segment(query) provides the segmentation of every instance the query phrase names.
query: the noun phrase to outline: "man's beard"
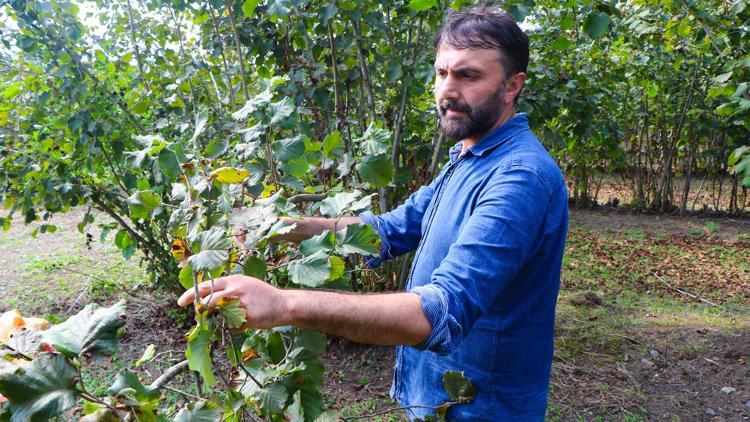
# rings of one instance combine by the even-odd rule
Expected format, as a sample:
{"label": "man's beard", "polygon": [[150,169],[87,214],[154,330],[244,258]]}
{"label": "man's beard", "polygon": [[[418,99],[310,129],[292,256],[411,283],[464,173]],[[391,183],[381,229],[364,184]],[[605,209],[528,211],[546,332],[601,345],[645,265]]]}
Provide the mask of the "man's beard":
{"label": "man's beard", "polygon": [[[503,107],[502,98],[505,93],[505,83],[498,88],[498,89],[488,100],[473,107],[467,104],[449,100],[443,100],[437,107],[438,114],[440,119],[440,127],[446,137],[455,141],[459,141],[471,137],[478,137],[487,133],[496,123],[503,111]],[[467,116],[461,116],[447,117],[445,112],[449,109],[464,112]]]}

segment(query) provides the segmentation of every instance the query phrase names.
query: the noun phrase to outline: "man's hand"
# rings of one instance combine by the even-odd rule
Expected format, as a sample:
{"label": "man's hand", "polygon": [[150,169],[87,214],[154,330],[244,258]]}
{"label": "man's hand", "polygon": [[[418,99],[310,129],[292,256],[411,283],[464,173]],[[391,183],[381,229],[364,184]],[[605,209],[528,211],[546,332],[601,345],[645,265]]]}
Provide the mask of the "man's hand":
{"label": "man's hand", "polygon": [[[211,294],[212,289],[210,281],[199,283],[198,288],[198,294],[203,298],[210,296],[210,300],[206,305],[211,308],[215,307],[220,298],[238,298],[246,312],[246,322],[241,329],[250,328],[270,328],[283,325],[289,325],[289,307],[286,292],[258,279],[242,275],[231,275],[213,280],[213,294]],[[195,289],[190,288],[178,300],[178,306],[186,306],[194,301],[195,295]]]}

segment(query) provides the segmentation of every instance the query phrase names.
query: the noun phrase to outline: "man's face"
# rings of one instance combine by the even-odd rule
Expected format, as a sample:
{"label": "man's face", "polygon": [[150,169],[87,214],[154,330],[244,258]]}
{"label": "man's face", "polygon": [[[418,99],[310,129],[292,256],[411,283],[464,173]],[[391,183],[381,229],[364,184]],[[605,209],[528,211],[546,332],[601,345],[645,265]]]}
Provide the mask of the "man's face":
{"label": "man's face", "polygon": [[437,52],[435,63],[436,76],[435,85],[435,97],[441,128],[446,137],[455,140],[477,140],[495,126],[504,110],[504,100],[506,88],[503,67],[497,50],[483,49],[456,49],[448,45],[441,45]]}

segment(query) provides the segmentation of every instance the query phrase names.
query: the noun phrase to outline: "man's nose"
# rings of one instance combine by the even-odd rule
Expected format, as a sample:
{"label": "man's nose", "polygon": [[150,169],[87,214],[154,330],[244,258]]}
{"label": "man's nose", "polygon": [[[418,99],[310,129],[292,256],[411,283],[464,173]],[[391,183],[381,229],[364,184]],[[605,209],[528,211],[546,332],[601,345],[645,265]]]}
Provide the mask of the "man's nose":
{"label": "man's nose", "polygon": [[455,77],[449,74],[444,77],[442,81],[438,84],[437,89],[438,98],[442,100],[445,99],[451,100],[458,99],[460,96],[459,86]]}

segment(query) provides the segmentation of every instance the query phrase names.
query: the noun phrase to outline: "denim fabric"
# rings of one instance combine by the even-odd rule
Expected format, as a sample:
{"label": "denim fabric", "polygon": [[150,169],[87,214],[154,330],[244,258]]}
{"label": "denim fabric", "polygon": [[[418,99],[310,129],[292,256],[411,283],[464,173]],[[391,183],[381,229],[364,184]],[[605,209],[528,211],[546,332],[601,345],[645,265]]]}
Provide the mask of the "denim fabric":
{"label": "denim fabric", "polygon": [[[416,250],[406,290],[418,294],[433,331],[419,347],[399,346],[391,395],[403,406],[437,406],[450,400],[442,385],[442,376],[447,370],[463,371],[478,389],[473,403],[454,405],[448,409],[449,420],[537,421],[544,420],[553,350],[553,334],[555,310],[568,218],[566,185],[559,168],[530,130],[525,115],[517,115],[462,154],[460,143],[451,149],[449,162],[434,181],[411,195],[404,204],[391,212],[376,216],[368,212],[360,215],[361,219],[375,228],[381,237],[381,254],[370,265]],[[415,408],[410,410],[412,418],[434,413],[431,409]]]}

